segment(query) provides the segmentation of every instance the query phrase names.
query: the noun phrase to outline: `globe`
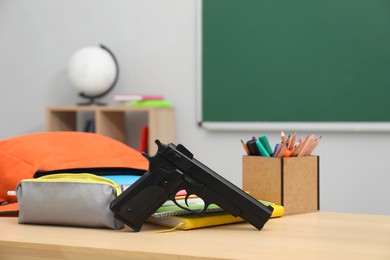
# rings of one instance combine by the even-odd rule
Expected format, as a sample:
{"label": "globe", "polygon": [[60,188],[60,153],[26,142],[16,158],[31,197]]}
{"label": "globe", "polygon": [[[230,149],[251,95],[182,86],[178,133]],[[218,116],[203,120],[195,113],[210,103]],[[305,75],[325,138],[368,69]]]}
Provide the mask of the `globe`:
{"label": "globe", "polygon": [[102,105],[102,103],[96,102],[95,99],[104,96],[113,88],[117,81],[119,73],[118,63],[114,55],[107,47],[101,45],[99,46],[91,46],[82,48],[72,55],[68,67],[69,79],[76,90],[79,91],[80,96],[89,99],[89,102],[82,104],[83,105],[95,104]]}

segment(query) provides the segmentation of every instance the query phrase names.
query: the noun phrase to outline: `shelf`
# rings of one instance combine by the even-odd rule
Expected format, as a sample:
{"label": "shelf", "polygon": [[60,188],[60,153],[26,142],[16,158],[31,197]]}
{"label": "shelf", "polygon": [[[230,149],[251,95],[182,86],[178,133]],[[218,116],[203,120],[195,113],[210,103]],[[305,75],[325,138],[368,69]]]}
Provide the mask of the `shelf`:
{"label": "shelf", "polygon": [[154,142],[157,139],[164,143],[175,143],[175,112],[174,108],[141,107],[119,106],[63,106],[59,107],[47,107],[46,130],[49,131],[77,131],[78,124],[77,123],[78,114],[85,112],[92,112],[95,120],[95,127],[96,133],[107,136],[122,142],[125,142],[126,137],[129,133],[126,130],[126,113],[136,113],[138,112],[147,114],[147,124],[149,129],[148,140],[148,153],[153,154],[157,151],[157,147]]}

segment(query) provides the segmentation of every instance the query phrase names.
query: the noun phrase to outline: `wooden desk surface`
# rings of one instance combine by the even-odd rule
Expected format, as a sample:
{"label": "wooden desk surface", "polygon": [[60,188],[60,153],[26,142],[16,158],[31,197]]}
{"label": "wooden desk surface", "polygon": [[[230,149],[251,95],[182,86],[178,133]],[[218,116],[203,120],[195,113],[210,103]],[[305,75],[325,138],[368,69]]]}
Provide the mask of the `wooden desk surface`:
{"label": "wooden desk surface", "polygon": [[164,229],[162,227],[146,224],[140,232],[133,232],[127,228],[121,231],[97,229],[17,224],[17,218],[0,217],[0,259],[145,259],[287,259],[390,259],[390,216],[364,215],[319,212],[299,215],[287,216],[277,219],[271,219],[260,232],[253,227],[245,223],[187,231],[177,231],[155,234],[151,232]]}

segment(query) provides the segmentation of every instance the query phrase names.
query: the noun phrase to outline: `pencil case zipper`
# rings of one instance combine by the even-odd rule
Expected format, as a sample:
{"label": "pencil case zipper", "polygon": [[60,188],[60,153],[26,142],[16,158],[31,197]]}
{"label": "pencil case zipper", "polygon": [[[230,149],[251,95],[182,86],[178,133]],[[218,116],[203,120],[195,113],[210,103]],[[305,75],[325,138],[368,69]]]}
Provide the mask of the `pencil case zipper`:
{"label": "pencil case zipper", "polygon": [[96,175],[137,175],[141,176],[147,171],[132,168],[118,167],[92,167],[88,168],[71,168],[67,169],[47,170],[37,170],[34,175],[34,178],[38,178],[49,175],[56,174],[67,174],[65,173],[71,174],[71,173],[75,174],[88,173]]}
{"label": "pencil case zipper", "polygon": [[27,181],[30,182],[66,182],[87,183],[106,184],[114,188],[116,192],[116,195],[119,196],[120,195],[122,191],[121,186],[117,184],[113,181],[109,179],[92,174],[88,173],[70,174],[62,173],[58,173],[60,174],[55,174],[47,175],[34,179],[27,179],[20,181],[23,182]]}

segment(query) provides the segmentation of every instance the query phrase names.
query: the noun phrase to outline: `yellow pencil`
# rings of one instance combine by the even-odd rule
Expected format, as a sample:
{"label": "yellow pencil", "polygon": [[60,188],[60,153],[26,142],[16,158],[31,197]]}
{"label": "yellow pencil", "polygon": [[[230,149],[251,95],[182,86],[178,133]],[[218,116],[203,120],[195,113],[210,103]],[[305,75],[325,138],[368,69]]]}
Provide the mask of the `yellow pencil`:
{"label": "yellow pencil", "polygon": [[244,143],[242,139],[241,138],[241,142],[244,149],[247,155],[250,155],[250,152],[248,146]]}

